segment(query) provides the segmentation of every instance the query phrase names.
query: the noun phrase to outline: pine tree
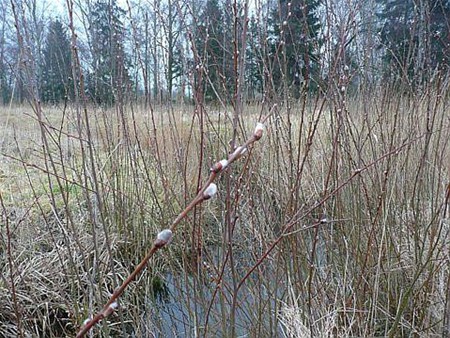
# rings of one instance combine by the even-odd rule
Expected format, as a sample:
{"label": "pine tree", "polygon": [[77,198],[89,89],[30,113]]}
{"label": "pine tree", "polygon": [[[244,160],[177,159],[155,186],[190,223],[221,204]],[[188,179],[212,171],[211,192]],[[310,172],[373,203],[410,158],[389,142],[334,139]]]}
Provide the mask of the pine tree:
{"label": "pine tree", "polygon": [[184,74],[183,63],[184,54],[182,36],[182,23],[184,19],[186,10],[184,6],[177,7],[173,1],[174,0],[168,0],[166,6],[164,6],[164,14],[162,17],[162,24],[167,44],[167,49],[166,74],[167,91],[168,99],[172,100],[172,95],[177,84],[177,81],[181,79]]}
{"label": "pine tree", "polygon": [[263,81],[264,67],[263,51],[262,53],[263,44],[261,40],[262,33],[261,35],[259,24],[253,15],[249,21],[247,44],[246,62],[247,64],[245,77],[248,95],[248,99],[255,99],[257,95],[263,93],[264,79]]}
{"label": "pine tree", "polygon": [[386,50],[384,60],[387,67],[387,74],[391,74],[391,70],[398,70],[398,74],[393,75],[401,75],[404,69],[410,69],[411,72],[413,66],[410,64],[413,58],[414,49],[409,49],[414,46],[415,37],[411,34],[410,29],[413,23],[415,14],[414,11],[414,4],[412,0],[383,0],[379,1],[384,8],[379,15],[382,24],[380,34],[381,40]]}
{"label": "pine tree", "polygon": [[115,102],[118,95],[123,95],[131,81],[129,76],[127,67],[128,61],[124,49],[124,25],[122,21],[125,11],[119,7],[115,1],[107,0],[99,0],[94,5],[90,17],[90,27],[92,50],[92,71],[89,75],[88,82],[88,89],[89,93],[96,103],[101,104],[111,105]]}
{"label": "pine tree", "polygon": [[41,82],[41,98],[43,102],[57,103],[67,97],[71,97],[73,92],[73,86],[70,85],[71,75],[71,57],[70,42],[65,28],[59,20],[50,21],[43,52],[43,60]]}
{"label": "pine tree", "polygon": [[408,0],[378,0],[382,9],[378,16],[381,22],[380,35],[382,44],[386,51],[384,59],[386,66],[386,77],[401,78],[416,87],[425,81],[435,69],[449,69],[450,63],[450,2],[442,0],[422,0],[418,1]]}
{"label": "pine tree", "polygon": [[[224,58],[225,51],[223,46],[224,36],[224,15],[218,0],[207,0],[206,5],[204,9],[199,17],[196,29],[196,48],[203,67],[208,77],[208,81],[203,81],[204,85],[204,93],[206,100],[213,101],[218,99],[216,93],[221,94],[224,82],[227,76],[225,75],[224,64],[227,62]],[[231,58],[231,52],[228,57]]]}
{"label": "pine tree", "polygon": [[431,14],[431,22],[430,29],[432,52],[431,67],[438,67],[446,71],[448,71],[450,67],[450,1],[446,0],[431,0],[429,5]]}
{"label": "pine tree", "polygon": [[319,36],[320,24],[317,14],[317,10],[319,6],[319,0],[280,0],[277,8],[273,8],[270,23],[273,37],[270,41],[272,53],[273,74],[274,85],[278,87],[282,86],[284,80],[288,87],[295,96],[298,96],[300,88],[304,85],[311,87],[311,80],[314,80],[319,68],[318,55],[321,43],[318,37]]}

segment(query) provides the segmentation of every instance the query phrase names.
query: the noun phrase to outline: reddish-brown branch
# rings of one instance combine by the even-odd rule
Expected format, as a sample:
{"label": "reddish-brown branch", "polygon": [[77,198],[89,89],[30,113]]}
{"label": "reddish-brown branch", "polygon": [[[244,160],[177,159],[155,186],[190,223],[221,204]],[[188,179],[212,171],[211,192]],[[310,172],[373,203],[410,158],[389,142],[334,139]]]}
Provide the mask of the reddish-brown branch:
{"label": "reddish-brown branch", "polygon": [[[117,307],[117,300],[125,290],[130,283],[144,270],[148,262],[155,252],[168,244],[169,240],[161,240],[158,235],[147,254],[126,279],[113,293],[108,301],[104,306],[102,310],[91,319],[86,320],[84,324],[81,328],[76,337],[79,338],[84,337],[95,325],[115,311]],[[238,148],[228,157],[226,166],[224,166],[222,161],[217,163],[212,167],[208,178],[194,199],[189,204],[176,218],[173,222],[170,228],[171,233],[175,233],[177,226],[195,206],[210,198],[211,196],[205,194],[205,191],[221,172],[235,161],[241,157],[250,146],[261,138],[263,133],[262,126],[258,124],[252,136],[240,148]]]}

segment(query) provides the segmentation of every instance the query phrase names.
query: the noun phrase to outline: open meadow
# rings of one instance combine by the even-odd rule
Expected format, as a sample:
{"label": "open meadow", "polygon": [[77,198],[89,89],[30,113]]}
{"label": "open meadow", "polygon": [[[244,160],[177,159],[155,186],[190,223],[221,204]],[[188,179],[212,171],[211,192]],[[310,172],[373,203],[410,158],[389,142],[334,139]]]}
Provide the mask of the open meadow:
{"label": "open meadow", "polygon": [[309,97],[289,105],[245,105],[240,115],[222,108],[184,105],[149,107],[127,105],[110,109],[44,106],[40,117],[28,105],[0,109],[0,195],[1,199],[0,248],[0,336],[49,337],[74,336],[86,319],[99,312],[110,296],[146,254],[159,231],[166,229],[191,201],[207,179],[212,165],[230,154],[253,133],[256,123],[265,119],[264,136],[217,177],[218,195],[195,207],[178,225],[171,244],[156,253],[119,299],[117,310],[93,329],[96,337],[423,337],[440,336],[449,316],[450,184],[450,127],[448,89],[444,86],[418,96],[396,95],[381,90],[368,97],[358,95],[336,104],[324,98]]}

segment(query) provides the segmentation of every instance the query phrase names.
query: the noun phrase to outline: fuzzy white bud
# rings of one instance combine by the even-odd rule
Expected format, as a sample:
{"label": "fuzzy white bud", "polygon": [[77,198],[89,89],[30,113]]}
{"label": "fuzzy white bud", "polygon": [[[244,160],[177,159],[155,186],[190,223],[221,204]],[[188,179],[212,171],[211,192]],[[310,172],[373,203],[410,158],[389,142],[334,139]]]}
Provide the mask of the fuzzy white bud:
{"label": "fuzzy white bud", "polygon": [[169,229],[165,229],[158,233],[157,238],[155,241],[155,246],[160,247],[161,247],[171,242],[173,235],[172,231]]}
{"label": "fuzzy white bud", "polygon": [[222,159],[222,160],[218,162],[221,164],[222,168],[222,170],[226,168],[228,165],[228,160],[224,159]]}
{"label": "fuzzy white bud", "polygon": [[171,241],[173,234],[171,230],[169,229],[165,229],[158,233],[157,238],[158,239],[163,240],[167,242]]}
{"label": "fuzzy white bud", "polygon": [[203,196],[205,200],[209,199],[210,198],[216,194],[218,189],[217,190],[217,185],[213,183],[210,183],[208,187],[207,187],[203,193]]}
{"label": "fuzzy white bud", "polygon": [[262,137],[263,133],[265,127],[263,123],[259,122],[258,122],[256,126],[254,131],[254,135],[256,139],[257,140],[258,140]]}

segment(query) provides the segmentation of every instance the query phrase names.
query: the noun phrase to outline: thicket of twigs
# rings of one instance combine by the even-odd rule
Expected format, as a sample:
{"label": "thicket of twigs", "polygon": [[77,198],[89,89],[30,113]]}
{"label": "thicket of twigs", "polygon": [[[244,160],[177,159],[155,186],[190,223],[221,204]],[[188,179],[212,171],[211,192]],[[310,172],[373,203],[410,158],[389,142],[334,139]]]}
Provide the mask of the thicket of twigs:
{"label": "thicket of twigs", "polygon": [[[144,268],[124,291],[106,317],[89,332],[98,337],[196,336],[213,337],[283,337],[420,336],[447,335],[450,315],[449,239],[450,160],[449,143],[449,84],[444,74],[430,79],[418,92],[399,91],[397,86],[387,84],[369,90],[341,87],[339,74],[330,74],[328,87],[301,91],[298,97],[291,96],[285,87],[257,101],[245,102],[238,80],[232,105],[205,103],[201,85],[195,87],[193,102],[143,107],[119,97],[113,107],[101,108],[89,103],[83,91],[83,72],[75,47],[72,55],[78,93],[71,104],[52,107],[40,104],[34,84],[29,78],[29,106],[1,109],[0,234],[0,337],[31,336],[54,337],[75,336],[87,321],[99,312],[151,248],[158,233],[169,227],[204,187],[215,162],[236,156],[236,149],[254,134],[256,122],[264,121],[264,136],[257,142],[251,141],[242,156],[213,177],[219,190],[215,196],[191,209],[174,229],[172,242],[154,253]],[[200,67],[195,81],[208,81],[207,74]],[[238,48],[233,55],[238,63]],[[75,28],[70,24],[75,42]]]}
{"label": "thicket of twigs", "polygon": [[[218,196],[194,209],[179,227],[170,246],[153,257],[145,270],[120,298],[118,311],[96,330],[101,335],[198,334],[207,336],[248,334],[252,336],[307,335],[369,336],[430,335],[442,331],[447,297],[448,275],[448,108],[446,88],[436,88],[417,98],[393,96],[388,92],[377,93],[370,98],[348,99],[342,110],[320,98],[290,107],[271,107],[265,137],[218,179]],[[97,111],[88,118],[69,108],[61,118],[60,110],[42,109],[42,121],[23,116],[23,108],[9,111],[9,122],[3,121],[2,155],[2,228],[1,331],[4,336],[36,334],[50,336],[73,335],[85,319],[97,312],[148,250],[157,233],[171,224],[177,214],[187,205],[208,175],[210,166],[231,152],[232,122],[227,114],[206,109],[194,115],[191,107],[172,109]],[[240,142],[253,132],[254,122],[267,107],[250,106],[240,115],[237,138]]]}

